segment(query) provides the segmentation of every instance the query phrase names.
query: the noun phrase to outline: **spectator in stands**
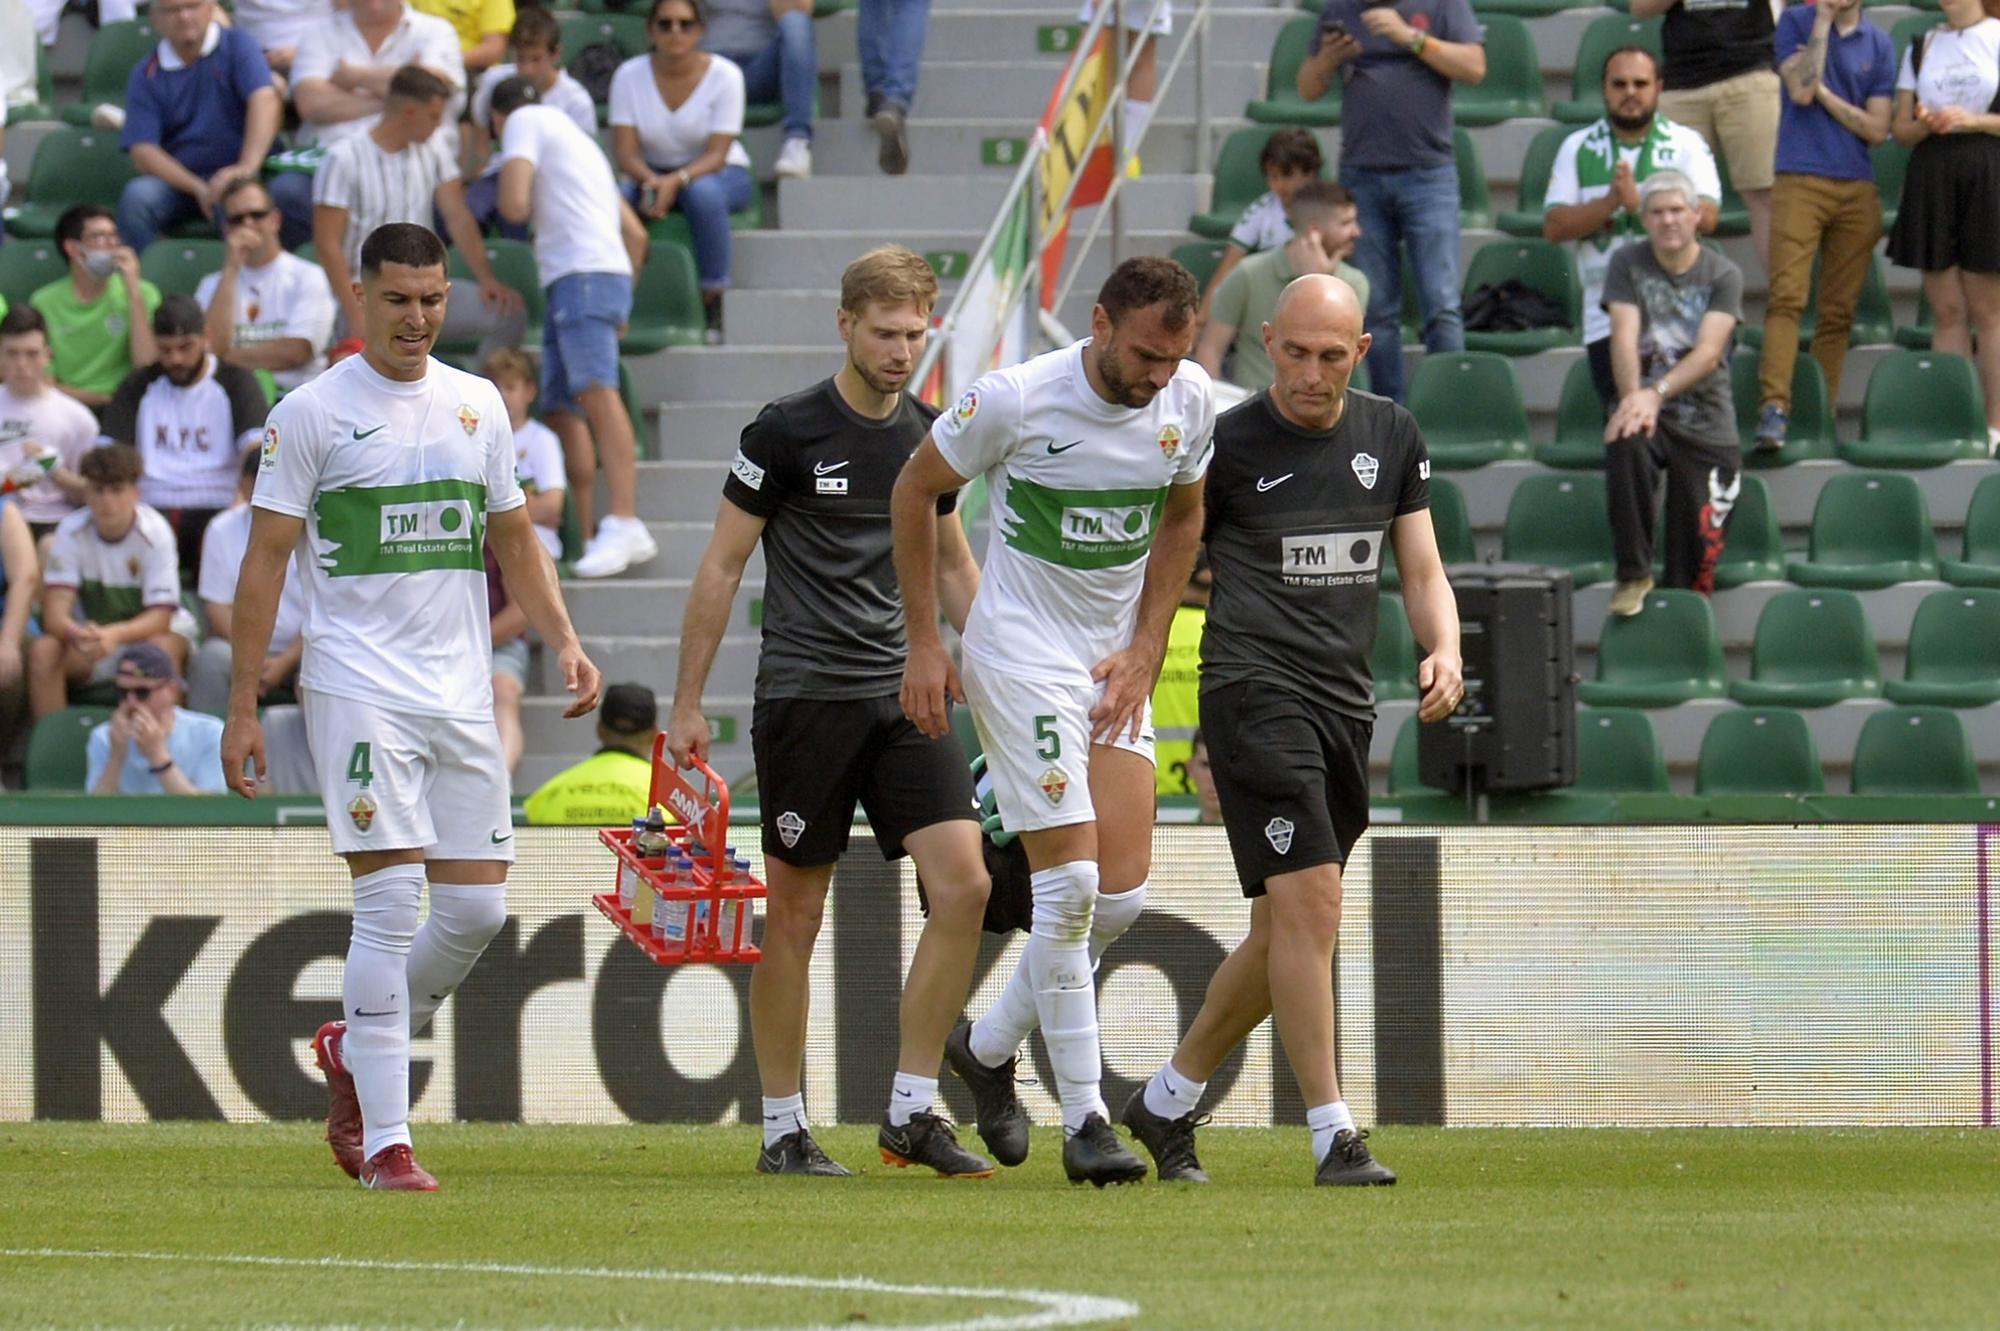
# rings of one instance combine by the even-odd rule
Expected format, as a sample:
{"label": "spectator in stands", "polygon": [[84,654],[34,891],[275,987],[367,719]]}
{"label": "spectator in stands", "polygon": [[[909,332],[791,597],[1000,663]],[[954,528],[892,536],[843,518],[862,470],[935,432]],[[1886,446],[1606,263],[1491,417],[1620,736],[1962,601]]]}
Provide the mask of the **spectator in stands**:
{"label": "spectator in stands", "polygon": [[1945,23],[1912,42],[1899,73],[1893,123],[1895,138],[1913,148],[1897,218],[1886,252],[1893,263],[1920,270],[1934,322],[1934,350],[1971,356],[1975,345],[1989,428],[1989,451],[2000,452],[2000,225],[2000,110],[2000,21],[1987,16],[1980,0],[1941,0]]}
{"label": "spectator in stands", "polygon": [[1285,287],[1298,276],[1329,273],[1349,283],[1365,308],[1371,292],[1370,278],[1346,262],[1361,234],[1354,197],[1337,182],[1314,180],[1301,186],[1291,198],[1292,237],[1278,248],[1254,254],[1233,270],[1218,290],[1197,347],[1196,358],[1215,378],[1221,378],[1225,355],[1231,355],[1228,380],[1254,392],[1269,387],[1274,379],[1273,365],[1264,340],[1266,326]]}
{"label": "spectator in stands", "polygon": [[485,547],[484,556],[488,595],[494,718],[507,771],[511,774],[521,758],[524,743],[521,718],[521,701],[526,688],[530,659],[527,614],[509,595],[500,562],[489,544]]}
{"label": "spectator in stands", "polygon": [[313,27],[331,21],[335,10],[331,0],[234,0],[233,15],[235,25],[251,37],[260,47],[271,70],[278,75],[288,74],[297,52]]}
{"label": "spectator in stands", "polygon": [[931,0],[858,0],[857,39],[866,102],[865,115],[881,140],[877,163],[884,174],[905,174],[910,159],[906,119],[915,99]]}
{"label": "spectator in stands", "polygon": [[1826,377],[1829,399],[1836,402],[1856,303],[1882,232],[1880,198],[1874,182],[1870,148],[1888,137],[1895,78],[1893,46],[1886,32],[1863,18],[1860,0],[1823,0],[1785,11],[1777,26],[1776,52],[1786,92],[1778,134],[1769,259],[1770,278],[1760,370],[1760,407],[1755,446],[1761,451],[1780,451],[1787,437],[1799,321],[1809,294],[1815,257],[1820,265],[1817,315],[1811,351]]}
{"label": "spectator in stands", "polygon": [[95,444],[99,426],[93,413],[51,385],[47,377],[51,354],[46,323],[35,307],[24,305],[9,309],[0,320],[0,481],[13,488],[14,507],[38,541],[53,532],[55,525],[82,505],[86,486],[77,468],[83,455]]}
{"label": "spectator in stands", "polygon": [[1407,246],[1418,294],[1425,346],[1432,351],[1462,351],[1460,203],[1452,128],[1452,83],[1480,83],[1487,73],[1482,31],[1467,0],[1404,0],[1364,5],[1363,0],[1327,0],[1310,56],[1300,66],[1296,88],[1307,101],[1322,98],[1336,78],[1344,78],[1340,180],[1356,197],[1362,233],[1356,257],[1371,286],[1365,330],[1372,336],[1371,380],[1377,393],[1401,401],[1405,380],[1401,338],[1401,247]]}
{"label": "spectator in stands", "polygon": [[529,823],[536,825],[624,826],[647,810],[650,791],[653,746],[658,734],[656,697],[651,689],[633,682],[608,686],[598,711],[597,736],[600,747],[595,754],[551,778],[524,801]]}
{"label": "spectator in stands", "polygon": [[226,245],[222,269],[201,279],[195,297],[206,311],[206,326],[212,348],[224,363],[266,375],[277,390],[296,388],[326,368],[326,355],[337,313],[336,299],[323,267],[287,252],[281,245],[281,221],[274,202],[261,180],[245,177],[226,186],[218,202],[223,216]]}
{"label": "spectator in stands", "polygon": [[224,790],[220,752],[223,725],[219,718],[180,707],[184,687],[169,656],[157,646],[141,642],[120,651],[114,677],[120,701],[110,720],[93,728],[88,741],[87,789],[93,794],[168,795],[222,794]]}
{"label": "spectator in stands", "polygon": [[627,179],[624,197],[646,218],[658,220],[677,207],[687,216],[709,327],[719,330],[722,295],[730,283],[732,247],[729,214],[748,205],[754,185],[749,172],[750,159],[740,143],[745,101],[745,75],[726,57],[704,53],[698,46],[701,9],[696,0],[655,0],[651,12],[651,53],[622,64],[612,84],[610,111],[614,160]]}
{"label": "spectator in stands", "polygon": [[1213,297],[1227,277],[1247,255],[1278,248],[1291,239],[1294,233],[1289,220],[1289,207],[1299,187],[1319,178],[1325,162],[1317,139],[1310,130],[1294,126],[1275,129],[1260,151],[1259,167],[1269,189],[1249,204],[1232,229],[1223,253],[1209,281],[1198,320],[1206,321]]}
{"label": "spectator in stands", "polygon": [[[214,0],[154,0],[150,20],[162,39],[152,55],[136,64],[129,76],[121,141],[139,174],[124,185],[118,209],[118,227],[126,242],[141,253],[167,227],[194,218],[214,218],[223,188],[236,176],[257,176],[281,124],[283,106],[260,47],[246,33],[217,21]],[[308,216],[303,210],[293,219],[294,243],[304,243]]]}
{"label": "spectator in stands", "polygon": [[[546,295],[540,401],[542,413],[563,443],[572,499],[583,531],[589,532],[597,459],[602,460],[610,507],[572,569],[580,577],[608,577],[654,557],[658,546],[637,513],[636,439],[619,391],[619,335],[631,312],[633,275],[643,258],[646,240],[640,222],[621,197],[607,162],[564,113],[539,105],[535,87],[519,76],[494,88],[490,126],[502,158],[498,200],[502,217],[515,222],[533,221],[537,267]],[[662,0],[669,8],[687,0]]]}
{"label": "spectator in stands", "polygon": [[[201,545],[197,590],[207,618],[207,633],[188,670],[189,703],[198,711],[220,714],[226,710],[231,679],[234,600],[252,521],[251,499],[262,454],[261,446],[244,449],[233,505],[208,523]],[[305,611],[302,584],[287,565],[285,584],[281,592],[269,649],[260,674],[258,693],[260,705],[288,701],[303,651]]]}
{"label": "spectator in stands", "polygon": [[548,10],[535,3],[520,7],[510,35],[514,60],[493,66],[480,77],[470,102],[469,119],[472,129],[472,162],[484,164],[484,173],[466,187],[468,208],[484,230],[499,224],[502,234],[514,239],[528,240],[527,228],[501,222],[497,215],[497,176],[499,165],[487,127],[492,90],[503,80],[517,74],[533,83],[543,104],[566,113],[586,135],[595,138],[597,131],[596,106],[589,92],[563,68],[559,23]]}
{"label": "spectator in stands", "polygon": [[185,661],[197,633],[193,616],[181,604],[179,562],[172,532],[164,517],[138,498],[143,462],[135,449],[115,444],[96,447],[84,456],[79,469],[87,485],[86,507],[60,522],[50,543],[43,577],[42,635],[31,642],[29,653],[30,704],[35,717],[66,707],[70,685],[110,681],[120,648],[147,642],[164,650],[177,668]]}
{"label": "spectator in stands", "polygon": [[513,0],[411,0],[413,7],[422,13],[443,19],[451,24],[458,39],[464,70],[469,77],[481,74],[498,63],[505,54],[510,31],[516,20],[516,9]]}
{"label": "spectator in stands", "polygon": [[[1154,0],[1128,0],[1123,9],[1124,25],[1128,31],[1127,42],[1137,40],[1140,46],[1127,83],[1121,143],[1128,157],[1136,151],[1151,116],[1158,83],[1157,60],[1158,39],[1172,34],[1172,3],[1161,4],[1157,16],[1153,16]],[[1078,15],[1078,22],[1088,23],[1097,9],[1109,4],[1111,0],[1083,0]],[[1105,32],[1109,33],[1111,20],[1107,20]]]}
{"label": "spectator in stands", "polygon": [[178,293],[165,296],[152,321],[159,354],[156,364],[129,374],[102,414],[102,437],[113,443],[135,445],[144,463],[139,496],[168,521],[176,541],[184,581],[198,570],[202,533],[216,515],[234,501],[240,452],[260,440],[269,403],[253,372],[218,360],[210,348],[204,312],[193,297]]}
{"label": "spectator in stands", "polygon": [[357,287],[362,244],[375,229],[395,221],[431,226],[437,216],[478,285],[478,299],[448,300],[443,336],[448,340],[481,336],[480,356],[520,343],[526,325],[522,296],[501,283],[493,273],[480,229],[467,208],[456,158],[440,133],[452,86],[427,68],[411,64],[396,71],[383,115],[368,131],[336,142],[318,171],[314,188],[314,245],[343,314],[346,338],[357,338],[363,325]]}
{"label": "spectator in stands", "polygon": [[1626,47],[1612,53],[1605,63],[1602,86],[1607,115],[1564,139],[1554,160],[1545,198],[1543,235],[1551,241],[1570,242],[1583,292],[1584,335],[1593,381],[1608,413],[1619,401],[1610,357],[1610,319],[1602,304],[1603,279],[1613,251],[1644,234],[1639,219],[1639,183],[1658,170],[1676,170],[1690,178],[1700,196],[1697,229],[1705,235],[1716,228],[1722,189],[1713,156],[1701,136],[1658,113],[1660,86],[1657,59],[1643,47]]}
{"label": "spectator in stands", "polygon": [[1630,13],[1635,19],[1664,15],[1661,111],[1674,122],[1694,128],[1725,163],[1732,183],[1747,209],[1756,253],[1768,269],[1771,204],[1781,91],[1774,58],[1775,6],[1766,0],[1631,0]]}
{"label": "spectator in stands", "polygon": [[508,409],[515,444],[517,477],[527,498],[526,506],[537,533],[552,559],[562,558],[561,525],[567,482],[562,443],[550,428],[528,414],[538,392],[539,372],[534,358],[525,351],[510,349],[498,352],[486,361],[481,372],[494,383]]}
{"label": "spectator in stands", "polygon": [[137,253],[122,242],[114,214],[102,205],[83,203],[71,207],[58,218],[55,239],[70,267],[69,275],[36,290],[29,302],[43,316],[52,353],[50,371],[58,387],[89,408],[101,408],[132,369],[152,364],[157,356],[150,320],[162,297],[156,286],[141,277]]}
{"label": "spectator in stands", "polygon": [[814,102],[819,78],[811,0],[655,0],[649,16],[654,30],[654,50],[658,52],[662,16],[671,13],[684,24],[691,18],[695,27],[678,29],[700,35],[706,22],[701,47],[726,59],[741,69],[745,98],[758,103],[783,102],[783,143],[772,169],[777,177],[805,177],[811,175]]}
{"label": "spectator in stands", "polygon": [[1727,356],[1742,309],[1742,272],[1722,253],[1702,247],[1697,236],[1697,189],[1686,175],[1658,170],[1639,187],[1641,214],[1648,240],[1615,251],[1604,279],[1604,302],[1610,313],[1613,367],[1620,398],[1606,429],[1608,512],[1617,562],[1617,583],[1609,606],[1612,614],[1638,614],[1653,583],[1653,538],[1659,473],[1665,471],[1664,584],[1708,594],[1740,485],[1741,456]]}
{"label": "spectator in stands", "polygon": [[25,657],[28,625],[41,584],[34,538],[13,495],[0,494],[0,762],[11,754],[25,696]]}

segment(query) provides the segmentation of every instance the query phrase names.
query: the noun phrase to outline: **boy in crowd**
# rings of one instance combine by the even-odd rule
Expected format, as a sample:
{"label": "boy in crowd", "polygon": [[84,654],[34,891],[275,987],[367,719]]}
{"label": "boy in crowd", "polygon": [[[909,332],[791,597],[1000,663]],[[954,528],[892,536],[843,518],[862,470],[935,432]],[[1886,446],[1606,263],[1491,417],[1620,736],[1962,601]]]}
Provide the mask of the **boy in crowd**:
{"label": "boy in crowd", "polygon": [[527,497],[527,509],[539,538],[553,560],[562,558],[560,529],[567,482],[566,464],[561,442],[550,428],[528,414],[538,392],[539,370],[532,355],[519,349],[505,349],[488,358],[483,368],[484,375],[496,385],[508,410],[516,448],[516,474]]}
{"label": "boy in crowd", "polygon": [[1204,291],[1198,322],[1207,320],[1210,305],[1225,278],[1247,255],[1281,247],[1295,234],[1288,216],[1293,197],[1301,186],[1320,177],[1325,162],[1319,143],[1310,130],[1296,126],[1275,129],[1259,153],[1259,169],[1267,184],[1268,192],[1249,203],[1232,229],[1223,254]]}
{"label": "boy in crowd", "polygon": [[51,349],[46,321],[33,306],[16,305],[0,317],[0,477],[12,487],[12,498],[37,541],[47,538],[61,520],[79,509],[86,487],[76,469],[83,455],[94,445],[98,430],[96,419],[86,407],[53,386],[48,377]]}

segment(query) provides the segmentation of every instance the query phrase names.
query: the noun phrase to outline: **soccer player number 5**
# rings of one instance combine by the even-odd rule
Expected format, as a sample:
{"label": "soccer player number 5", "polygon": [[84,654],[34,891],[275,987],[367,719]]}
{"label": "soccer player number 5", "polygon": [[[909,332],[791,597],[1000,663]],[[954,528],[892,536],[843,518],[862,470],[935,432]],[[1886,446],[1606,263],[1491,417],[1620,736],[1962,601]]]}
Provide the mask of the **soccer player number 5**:
{"label": "soccer player number 5", "polygon": [[1044,761],[1057,761],[1061,755],[1060,735],[1055,728],[1056,717],[1052,714],[1036,716],[1034,724],[1034,732],[1037,743],[1036,750],[1038,757]]}

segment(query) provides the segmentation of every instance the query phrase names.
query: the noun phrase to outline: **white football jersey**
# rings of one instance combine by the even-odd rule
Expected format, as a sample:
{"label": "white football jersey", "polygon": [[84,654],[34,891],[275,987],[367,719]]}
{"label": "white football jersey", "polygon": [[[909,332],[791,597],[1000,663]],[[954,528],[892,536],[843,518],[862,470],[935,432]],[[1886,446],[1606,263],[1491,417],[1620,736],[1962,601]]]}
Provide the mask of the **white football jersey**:
{"label": "white football jersey", "polygon": [[425,378],[409,383],[385,379],[356,354],[284,398],[270,415],[253,504],[306,520],[295,562],[306,596],[305,646],[299,682],[307,689],[398,710],[465,720],[489,720],[492,712],[489,618],[483,548],[488,514],[519,508],[526,500],[515,476],[516,452],[505,406],[491,382],[431,360]]}
{"label": "white football jersey", "polygon": [[993,526],[980,587],[963,637],[963,651],[979,663],[1030,679],[1087,684],[1093,665],[1130,642],[1147,559],[1170,486],[1198,482],[1210,461],[1214,412],[1210,378],[1194,360],[1184,360],[1167,386],[1145,408],[1123,408],[1104,401],[1088,383],[1083,364],[1084,341],[982,377],[932,426],[932,437],[945,460],[964,477],[987,477]]}

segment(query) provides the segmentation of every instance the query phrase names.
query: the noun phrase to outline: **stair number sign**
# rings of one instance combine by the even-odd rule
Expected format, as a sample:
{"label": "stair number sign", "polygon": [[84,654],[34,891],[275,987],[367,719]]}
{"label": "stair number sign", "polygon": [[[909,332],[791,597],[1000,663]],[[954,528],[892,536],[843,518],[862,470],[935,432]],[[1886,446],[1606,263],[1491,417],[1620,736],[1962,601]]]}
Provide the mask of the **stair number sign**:
{"label": "stair number sign", "polygon": [[1027,151],[1027,139],[1023,137],[996,136],[981,139],[981,162],[985,166],[1015,167],[1022,161]]}

